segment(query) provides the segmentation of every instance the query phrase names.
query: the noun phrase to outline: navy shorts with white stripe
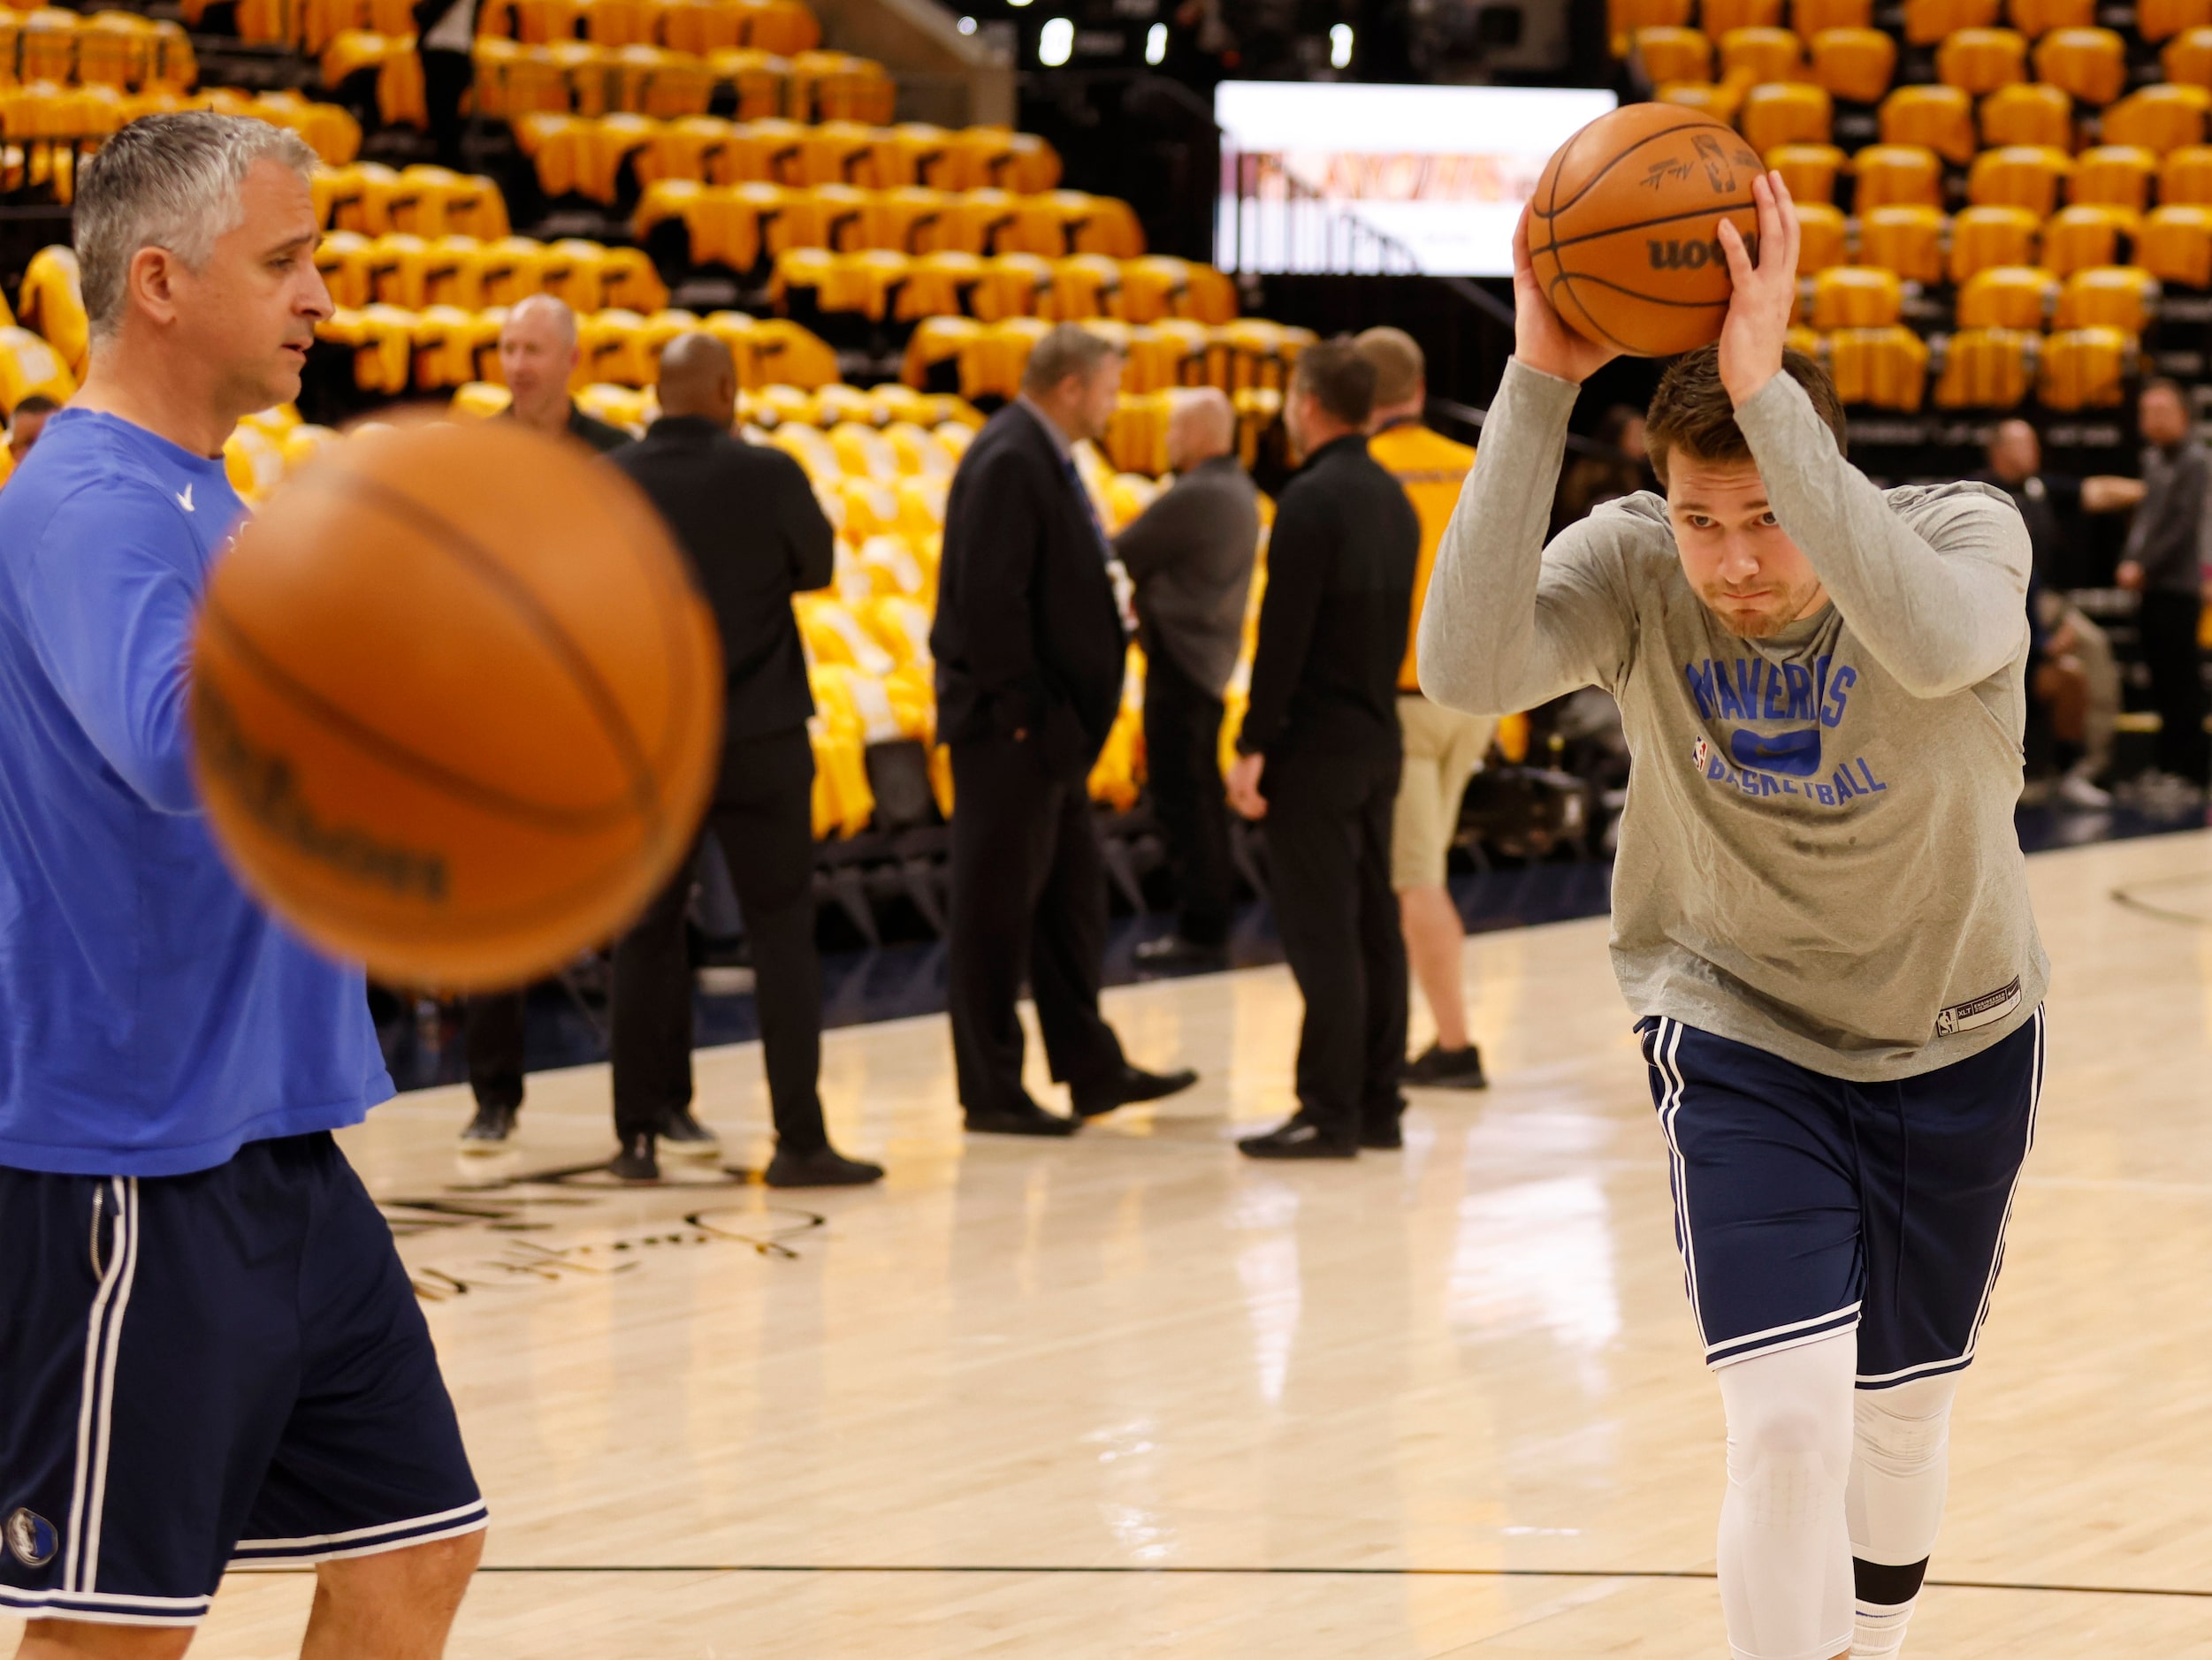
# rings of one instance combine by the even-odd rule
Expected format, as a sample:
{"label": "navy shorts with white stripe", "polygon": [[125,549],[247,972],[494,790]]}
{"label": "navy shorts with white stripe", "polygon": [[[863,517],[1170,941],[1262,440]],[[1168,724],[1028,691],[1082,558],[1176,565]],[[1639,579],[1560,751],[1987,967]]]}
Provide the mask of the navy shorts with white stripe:
{"label": "navy shorts with white stripe", "polygon": [[10,1283],[0,1303],[0,1609],[19,1614],[124,1624],[190,1625],[203,1616],[225,1567],[290,1565],[396,1549],[482,1528],[485,1514],[419,1306],[383,1218],[327,1133],[248,1144],[225,1165],[176,1178],[84,1177],[0,1169],[0,1255]]}
{"label": "navy shorts with white stripe", "polygon": [[1857,1329],[1858,1387],[1874,1390],[1969,1365],[2002,1263],[2003,1237],[2019,1172],[2032,1142],[2043,1070],[2043,1013],[1980,1053],[1944,1068],[1891,1083],[1855,1083],[1814,1072],[1764,1051],[1658,1017],[1637,1023],[1669,1151],[1677,1241],[1708,1364],[1713,1367]]}

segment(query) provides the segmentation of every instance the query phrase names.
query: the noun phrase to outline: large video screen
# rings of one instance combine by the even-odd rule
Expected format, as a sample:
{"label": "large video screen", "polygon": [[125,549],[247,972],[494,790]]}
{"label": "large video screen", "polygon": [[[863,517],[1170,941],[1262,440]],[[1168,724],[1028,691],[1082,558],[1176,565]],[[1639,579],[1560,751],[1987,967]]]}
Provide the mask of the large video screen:
{"label": "large video screen", "polygon": [[1224,149],[1216,263],[1247,270],[1409,270],[1430,275],[1509,276],[1513,226],[1551,154],[1575,130],[1616,107],[1613,92],[1584,89],[1229,81],[1217,86],[1214,108]]}

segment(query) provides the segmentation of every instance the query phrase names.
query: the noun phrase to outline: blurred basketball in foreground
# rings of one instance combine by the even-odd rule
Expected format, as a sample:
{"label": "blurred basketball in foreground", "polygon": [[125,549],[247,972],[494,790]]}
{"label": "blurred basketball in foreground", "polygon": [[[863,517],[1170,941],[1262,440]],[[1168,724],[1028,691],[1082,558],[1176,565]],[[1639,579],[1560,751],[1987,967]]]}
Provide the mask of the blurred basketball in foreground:
{"label": "blurred basketball in foreground", "polygon": [[464,989],[518,983],[622,930],[690,848],[718,761],[723,676],[713,622],[655,514],[625,478],[559,441],[500,422],[380,431],[332,448],[281,487],[216,566],[195,645],[191,706],[198,781],[217,836],[248,887],[311,940],[394,982]]}
{"label": "blurred basketball in foreground", "polygon": [[1718,339],[1732,287],[1716,225],[1728,217],[1756,251],[1757,217],[1751,185],[1763,168],[1758,154],[1730,127],[1709,117],[1669,103],[1624,107],[1582,128],[1549,160],[1531,198],[1529,231],[1531,262],[1538,283],[1565,322],[1589,339],[1636,355],[1657,356],[1687,352]]}

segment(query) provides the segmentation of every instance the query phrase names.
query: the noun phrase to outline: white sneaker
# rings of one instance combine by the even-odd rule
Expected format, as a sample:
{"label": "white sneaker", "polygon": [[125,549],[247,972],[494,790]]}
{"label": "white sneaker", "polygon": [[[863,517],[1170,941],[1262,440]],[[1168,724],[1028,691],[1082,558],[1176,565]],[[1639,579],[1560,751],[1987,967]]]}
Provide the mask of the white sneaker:
{"label": "white sneaker", "polygon": [[2106,810],[2112,804],[2112,794],[2094,784],[2086,775],[2070,772],[2059,781],[2056,793],[2059,799],[2067,805],[2087,811]]}

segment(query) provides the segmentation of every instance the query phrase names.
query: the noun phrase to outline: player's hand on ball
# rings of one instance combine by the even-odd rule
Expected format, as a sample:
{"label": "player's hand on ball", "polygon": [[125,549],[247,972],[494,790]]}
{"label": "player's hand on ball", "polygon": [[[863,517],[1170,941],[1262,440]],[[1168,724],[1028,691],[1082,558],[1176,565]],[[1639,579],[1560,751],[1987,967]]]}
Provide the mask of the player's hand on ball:
{"label": "player's hand on ball", "polygon": [[1796,305],[1801,229],[1794,202],[1780,173],[1771,171],[1753,183],[1758,224],[1758,263],[1734,225],[1723,219],[1716,232],[1728,263],[1733,291],[1719,343],[1718,373],[1735,406],[1741,407],[1781,371],[1787,335]]}
{"label": "player's hand on ball", "polygon": [[1514,235],[1515,357],[1528,366],[1577,385],[1621,354],[1614,348],[1596,344],[1567,324],[1545,294],[1534,273],[1529,245],[1529,208],[1525,205]]}

